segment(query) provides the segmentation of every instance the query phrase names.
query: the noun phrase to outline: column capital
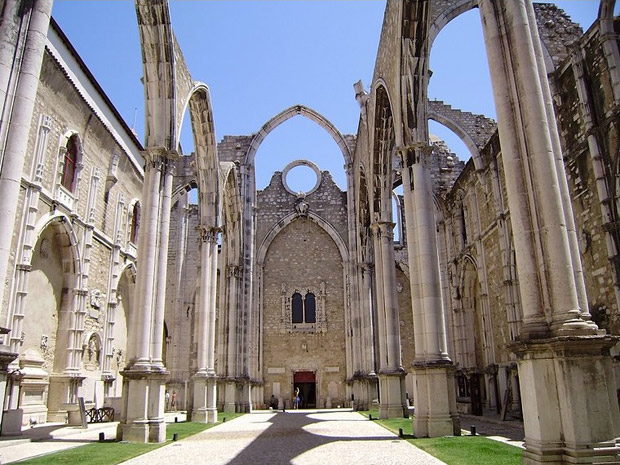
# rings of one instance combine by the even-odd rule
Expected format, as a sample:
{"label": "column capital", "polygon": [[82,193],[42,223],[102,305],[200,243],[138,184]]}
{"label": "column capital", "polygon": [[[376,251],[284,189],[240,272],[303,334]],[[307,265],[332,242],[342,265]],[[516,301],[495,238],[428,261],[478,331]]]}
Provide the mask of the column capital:
{"label": "column capital", "polygon": [[212,244],[217,243],[218,236],[223,230],[219,227],[200,225],[196,228],[199,232],[201,237],[202,242],[208,242]]}
{"label": "column capital", "polygon": [[170,150],[165,147],[159,146],[154,147],[148,147],[143,151],[141,153],[145,161],[145,169],[149,169],[149,168],[162,170],[165,165],[170,165],[179,158],[179,153],[175,150]]}
{"label": "column capital", "polygon": [[374,221],[370,226],[371,231],[376,234],[378,238],[384,238],[393,239],[394,235],[393,230],[395,226],[395,223],[388,221]]}
{"label": "column capital", "polygon": [[240,278],[241,277],[242,267],[238,265],[228,265],[227,268],[227,273],[228,277]]}
{"label": "column capital", "polygon": [[420,141],[407,145],[397,147],[396,152],[398,156],[402,158],[403,166],[410,167],[415,164],[418,164],[426,160],[432,154],[434,147],[433,145],[429,145],[427,141]]}

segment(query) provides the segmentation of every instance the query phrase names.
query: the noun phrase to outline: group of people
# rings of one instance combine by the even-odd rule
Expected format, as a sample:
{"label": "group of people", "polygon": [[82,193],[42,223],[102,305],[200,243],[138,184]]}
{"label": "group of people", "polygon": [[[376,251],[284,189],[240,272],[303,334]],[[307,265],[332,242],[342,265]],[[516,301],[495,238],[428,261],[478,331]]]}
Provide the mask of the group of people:
{"label": "group of people", "polygon": [[177,409],[177,394],[175,390],[173,390],[172,395],[166,389],[165,396],[165,410],[168,411],[176,411]]}

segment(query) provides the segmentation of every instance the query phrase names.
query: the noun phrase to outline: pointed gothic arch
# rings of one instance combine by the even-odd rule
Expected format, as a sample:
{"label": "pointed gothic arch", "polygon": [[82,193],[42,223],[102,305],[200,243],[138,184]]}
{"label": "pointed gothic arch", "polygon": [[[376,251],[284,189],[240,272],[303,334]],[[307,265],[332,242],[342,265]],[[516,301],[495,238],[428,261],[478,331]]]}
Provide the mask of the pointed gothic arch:
{"label": "pointed gothic arch", "polygon": [[[268,251],[269,247],[277,235],[300,216],[298,213],[292,213],[277,221],[266,235],[258,249],[256,261],[259,266],[263,265]],[[309,211],[307,214],[307,218],[324,230],[332,239],[336,245],[340,253],[343,263],[347,263],[349,259],[349,254],[347,246],[339,233],[330,223],[313,212]]]}
{"label": "pointed gothic arch", "polygon": [[260,145],[269,133],[286,121],[298,115],[305,117],[319,125],[329,133],[340,149],[343,155],[345,165],[352,161],[352,155],[346,142],[343,136],[333,123],[319,113],[312,109],[303,105],[294,105],[276,115],[264,124],[259,131],[255,134],[245,158],[244,164],[248,166],[253,166],[256,153]]}

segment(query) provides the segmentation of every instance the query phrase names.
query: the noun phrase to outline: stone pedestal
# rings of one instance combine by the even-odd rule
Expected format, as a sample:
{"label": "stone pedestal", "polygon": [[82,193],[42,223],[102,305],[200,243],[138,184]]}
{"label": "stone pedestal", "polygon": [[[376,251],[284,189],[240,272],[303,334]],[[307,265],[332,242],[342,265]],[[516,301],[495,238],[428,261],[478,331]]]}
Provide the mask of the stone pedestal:
{"label": "stone pedestal", "polygon": [[380,372],[378,376],[379,380],[379,392],[380,398],[379,413],[380,419],[395,418],[399,418],[408,417],[408,409],[406,405],[404,381],[405,375],[404,371],[399,370],[392,372]]}
{"label": "stone pedestal", "polygon": [[68,421],[68,405],[72,405],[77,404],[77,399],[78,391],[84,378],[78,373],[70,373],[59,375],[51,375],[49,378],[49,387],[47,405],[48,405],[47,422],[61,422],[63,423]]}
{"label": "stone pedestal", "polygon": [[454,435],[460,435],[460,421],[457,413],[454,377],[454,367],[452,363],[447,361],[437,361],[435,362],[414,362],[413,367],[415,378],[414,403],[415,407],[413,423],[413,432],[416,437],[438,437]]}
{"label": "stone pedestal", "polygon": [[562,464],[585,463],[590,464],[609,463],[620,464],[619,450],[614,441],[620,434],[620,416],[609,349],[618,341],[616,337],[594,336],[563,336],[515,343],[511,348],[518,358],[521,396],[523,404],[525,435],[525,449],[523,463],[527,465],[546,463]]}
{"label": "stone pedestal", "polygon": [[237,382],[237,413],[251,413],[252,408],[250,382],[249,378],[243,378]]}
{"label": "stone pedestal", "polygon": [[236,412],[237,394],[236,381],[232,380],[227,380],[225,386],[223,412]]}
{"label": "stone pedestal", "polygon": [[191,417],[193,422],[214,423],[218,421],[218,414],[216,406],[216,388],[217,384],[215,374],[209,374],[197,373],[194,377],[193,381],[194,387],[194,396],[193,409]]}
{"label": "stone pedestal", "polygon": [[124,376],[123,391],[123,410],[117,432],[117,437],[124,441],[143,443],[152,442],[157,443],[166,441],[166,427],[164,415],[164,405],[165,379],[169,372],[155,372],[144,370],[126,370],[120,373]]}

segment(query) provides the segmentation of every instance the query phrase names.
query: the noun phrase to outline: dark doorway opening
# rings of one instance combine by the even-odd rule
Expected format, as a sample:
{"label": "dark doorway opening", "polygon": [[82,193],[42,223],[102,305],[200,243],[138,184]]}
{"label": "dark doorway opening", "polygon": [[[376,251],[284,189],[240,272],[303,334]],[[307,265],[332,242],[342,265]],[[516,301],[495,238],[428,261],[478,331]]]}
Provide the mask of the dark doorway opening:
{"label": "dark doorway opening", "polygon": [[315,372],[309,371],[300,371],[294,373],[294,382],[293,391],[298,388],[300,392],[300,408],[317,408],[316,399],[316,381]]}

